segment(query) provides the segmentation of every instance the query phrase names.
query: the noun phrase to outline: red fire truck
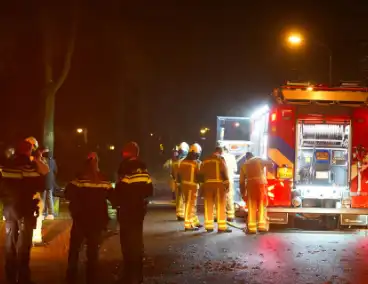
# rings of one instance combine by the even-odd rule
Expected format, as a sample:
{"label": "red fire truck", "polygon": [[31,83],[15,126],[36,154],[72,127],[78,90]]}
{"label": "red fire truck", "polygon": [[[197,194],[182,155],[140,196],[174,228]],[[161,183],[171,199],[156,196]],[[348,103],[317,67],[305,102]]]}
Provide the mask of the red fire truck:
{"label": "red fire truck", "polygon": [[[272,96],[275,101],[272,105],[262,107],[250,117],[251,128],[249,145],[251,150],[254,154],[274,162],[275,168],[267,170],[268,188],[268,207],[270,223],[286,224],[295,216],[307,219],[318,219],[334,226],[368,226],[368,165],[366,165],[368,144],[368,88],[352,85],[331,88],[319,85],[296,83],[289,83],[274,90]],[[235,204],[239,212],[247,212],[246,204],[238,199]]]}

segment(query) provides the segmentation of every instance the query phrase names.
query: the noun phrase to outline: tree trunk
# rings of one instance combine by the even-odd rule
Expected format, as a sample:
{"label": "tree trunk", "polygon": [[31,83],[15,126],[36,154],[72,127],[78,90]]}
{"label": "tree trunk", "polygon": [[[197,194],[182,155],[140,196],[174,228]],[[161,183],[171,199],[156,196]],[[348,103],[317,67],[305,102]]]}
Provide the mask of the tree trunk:
{"label": "tree trunk", "polygon": [[54,129],[55,107],[56,94],[65,81],[70,70],[72,56],[74,52],[75,43],[77,26],[77,0],[75,0],[72,9],[72,13],[71,34],[68,41],[66,53],[63,66],[60,74],[58,78],[54,80],[53,63],[52,40],[52,34],[54,31],[50,30],[49,25],[51,19],[47,9],[43,9],[42,21],[43,29],[43,41],[44,67],[45,75],[44,79],[45,86],[43,93],[45,101],[45,105],[43,129],[43,142],[44,146],[49,148],[51,155],[53,155],[54,145]]}
{"label": "tree trunk", "polygon": [[45,91],[45,106],[44,125],[43,140],[44,146],[48,148],[52,154],[54,150],[54,126],[55,104],[55,98],[56,92],[51,88],[46,88],[49,89]]}

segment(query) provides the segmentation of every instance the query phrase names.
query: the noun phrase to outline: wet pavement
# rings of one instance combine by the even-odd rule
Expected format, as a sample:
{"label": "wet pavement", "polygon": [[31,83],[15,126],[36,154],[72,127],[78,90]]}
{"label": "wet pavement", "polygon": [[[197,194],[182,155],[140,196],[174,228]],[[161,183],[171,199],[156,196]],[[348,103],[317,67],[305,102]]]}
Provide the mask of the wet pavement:
{"label": "wet pavement", "polygon": [[[312,283],[366,283],[368,276],[368,240],[366,231],[333,231],[329,232],[285,230],[275,231],[263,235],[247,236],[241,230],[233,229],[233,233],[229,234],[206,233],[202,231],[196,232],[183,232],[183,223],[174,220],[175,214],[172,208],[154,208],[150,209],[145,221],[145,283],[212,283],[216,284],[231,283],[271,283],[275,284]],[[71,222],[67,217],[52,221],[45,221],[44,232],[44,239],[48,244],[42,247],[34,247],[32,251],[32,275],[36,283],[63,283],[68,245],[69,232]],[[100,283],[113,283],[119,270],[119,266],[121,258],[118,237],[113,235],[105,238],[101,251],[101,274],[104,280]],[[3,255],[4,232],[4,223],[1,221],[0,254]],[[0,276],[0,283],[5,283],[2,270]],[[3,259],[0,259],[0,264],[3,268]]]}

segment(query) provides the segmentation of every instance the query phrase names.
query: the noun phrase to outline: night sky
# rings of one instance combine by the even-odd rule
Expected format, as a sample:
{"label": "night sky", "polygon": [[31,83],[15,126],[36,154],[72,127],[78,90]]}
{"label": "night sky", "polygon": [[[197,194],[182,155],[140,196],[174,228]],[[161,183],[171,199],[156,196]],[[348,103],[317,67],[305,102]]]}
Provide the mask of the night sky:
{"label": "night sky", "polygon": [[[200,127],[207,126],[214,129],[217,115],[239,115],[248,114],[267,98],[272,89],[289,79],[298,78],[328,83],[328,52],[312,42],[322,41],[330,47],[333,53],[333,76],[336,83],[340,80],[360,80],[365,78],[363,59],[368,53],[368,8],[367,1],[207,1],[144,1],[151,4],[122,4],[117,1],[98,1],[80,2],[76,47],[69,76],[57,95],[56,120],[57,144],[74,135],[76,127],[87,127],[92,140],[98,143],[113,143],[119,146],[124,140],[135,139],[145,142],[151,132],[162,136],[168,144],[183,140],[192,141],[197,140]],[[41,92],[43,84],[41,29],[39,22],[39,8],[30,3],[35,1],[2,1],[0,9],[0,84],[2,108],[0,114],[2,122],[1,140],[7,141],[33,134],[40,136],[41,131],[42,105]],[[52,19],[55,72],[60,72],[66,47],[71,22],[70,3],[66,1],[46,1],[55,3],[48,8]],[[302,50],[291,50],[285,47],[283,37],[290,28],[296,28],[304,32],[307,42]]]}

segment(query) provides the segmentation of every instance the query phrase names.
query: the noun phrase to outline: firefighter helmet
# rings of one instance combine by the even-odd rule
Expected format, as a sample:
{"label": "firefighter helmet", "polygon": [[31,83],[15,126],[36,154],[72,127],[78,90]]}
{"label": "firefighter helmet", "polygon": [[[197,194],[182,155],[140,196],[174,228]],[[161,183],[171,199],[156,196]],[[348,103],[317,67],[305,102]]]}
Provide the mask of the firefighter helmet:
{"label": "firefighter helmet", "polygon": [[300,207],[302,204],[302,199],[298,196],[297,196],[293,198],[292,201],[292,205],[295,207]]}
{"label": "firefighter helmet", "polygon": [[127,143],[123,148],[122,150],[122,154],[123,158],[127,158],[136,157],[139,155],[139,147],[137,143],[132,141],[132,142]]}
{"label": "firefighter helmet", "polygon": [[201,154],[202,150],[201,146],[197,143],[195,143],[191,145],[190,148],[189,152],[192,152],[196,154]]}
{"label": "firefighter helmet", "polygon": [[186,154],[189,150],[189,145],[185,142],[183,142],[179,144],[178,149],[179,151],[186,152]]}
{"label": "firefighter helmet", "polygon": [[178,153],[179,159],[185,158],[188,154],[189,150],[189,145],[185,142],[183,142],[179,144],[178,149]]}
{"label": "firefighter helmet", "polygon": [[32,146],[33,151],[37,149],[39,146],[38,142],[35,137],[31,137],[33,136],[26,138],[25,141],[29,142]]}

